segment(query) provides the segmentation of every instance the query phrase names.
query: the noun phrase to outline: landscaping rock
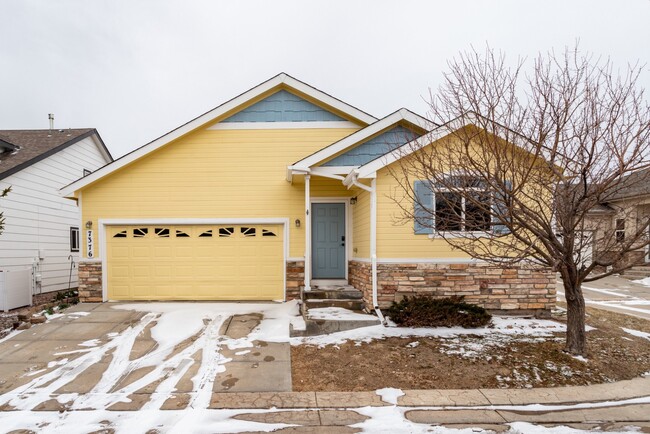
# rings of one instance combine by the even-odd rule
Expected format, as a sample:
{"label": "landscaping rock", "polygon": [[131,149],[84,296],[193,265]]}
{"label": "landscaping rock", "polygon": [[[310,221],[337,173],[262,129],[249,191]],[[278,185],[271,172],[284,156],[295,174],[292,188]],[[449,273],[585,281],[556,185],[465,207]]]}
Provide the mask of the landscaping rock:
{"label": "landscaping rock", "polygon": [[44,316],[34,316],[30,318],[29,321],[32,324],[38,324],[45,323],[47,320],[48,319]]}
{"label": "landscaping rock", "polygon": [[26,330],[30,328],[32,324],[29,322],[23,322],[15,329],[20,330]]}

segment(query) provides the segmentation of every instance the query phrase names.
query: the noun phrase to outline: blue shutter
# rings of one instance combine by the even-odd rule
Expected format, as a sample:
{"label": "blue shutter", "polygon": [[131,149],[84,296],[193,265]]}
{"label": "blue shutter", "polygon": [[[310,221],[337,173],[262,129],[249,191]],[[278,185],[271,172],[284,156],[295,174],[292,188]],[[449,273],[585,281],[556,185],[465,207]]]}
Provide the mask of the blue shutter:
{"label": "blue shutter", "polygon": [[[496,191],[494,194],[493,213],[492,221],[493,223],[493,233],[496,235],[502,235],[507,234],[511,232],[509,228],[506,225],[502,224],[503,220],[497,216],[502,216],[507,213],[507,205],[504,200],[509,196],[509,193]],[[508,180],[504,181],[505,187],[508,192],[511,192],[512,188],[512,182]]]}
{"label": "blue shutter", "polygon": [[433,233],[432,223],[433,223],[433,194],[429,181],[415,181],[414,186],[415,199],[414,208],[414,230],[415,234],[429,234]]}

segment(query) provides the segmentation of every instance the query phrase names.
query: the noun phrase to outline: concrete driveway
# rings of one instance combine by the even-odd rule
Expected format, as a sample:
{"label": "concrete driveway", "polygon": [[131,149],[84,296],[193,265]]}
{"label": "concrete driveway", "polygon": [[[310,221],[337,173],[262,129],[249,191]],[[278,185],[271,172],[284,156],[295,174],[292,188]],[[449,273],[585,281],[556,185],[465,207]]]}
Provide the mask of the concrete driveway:
{"label": "concrete driveway", "polygon": [[[15,334],[0,342],[0,410],[42,411],[84,409],[135,410],[143,408],[182,409],[188,406],[208,408],[217,392],[282,392],[291,390],[290,348],[287,342],[290,304],[206,303],[105,303],[76,305],[45,323]],[[266,331],[256,329],[265,316]]]}
{"label": "concrete driveway", "polygon": [[[643,318],[650,319],[650,287],[616,276],[610,276],[594,282],[585,283],[582,287],[586,303],[589,306]],[[558,281],[557,289],[558,293],[558,300],[565,302],[564,293],[561,281]]]}

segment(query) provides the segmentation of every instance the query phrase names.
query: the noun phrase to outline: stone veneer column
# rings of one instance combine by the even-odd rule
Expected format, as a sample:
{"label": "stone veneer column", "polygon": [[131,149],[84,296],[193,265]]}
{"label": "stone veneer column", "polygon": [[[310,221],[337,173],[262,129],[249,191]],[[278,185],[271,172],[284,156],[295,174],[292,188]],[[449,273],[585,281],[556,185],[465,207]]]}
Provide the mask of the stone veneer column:
{"label": "stone veneer column", "polygon": [[80,302],[103,302],[102,287],[102,263],[98,260],[81,260],[78,264],[78,276],[79,286],[78,284],[79,298]]}
{"label": "stone veneer column", "polygon": [[286,300],[300,299],[300,293],[304,286],[304,269],[305,265],[304,261],[287,261],[286,266]]}

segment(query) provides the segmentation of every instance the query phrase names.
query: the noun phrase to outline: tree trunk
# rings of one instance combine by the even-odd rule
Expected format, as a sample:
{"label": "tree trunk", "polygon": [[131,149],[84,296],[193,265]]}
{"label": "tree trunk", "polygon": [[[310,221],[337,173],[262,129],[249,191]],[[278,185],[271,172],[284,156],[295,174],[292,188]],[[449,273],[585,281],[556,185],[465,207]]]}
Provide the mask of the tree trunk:
{"label": "tree trunk", "polygon": [[579,284],[575,284],[563,278],[565,292],[565,296],[567,303],[567,323],[566,344],[565,351],[573,355],[585,355],[586,351],[585,310],[585,304],[583,295]]}

